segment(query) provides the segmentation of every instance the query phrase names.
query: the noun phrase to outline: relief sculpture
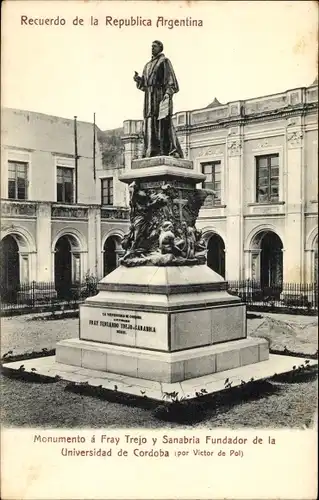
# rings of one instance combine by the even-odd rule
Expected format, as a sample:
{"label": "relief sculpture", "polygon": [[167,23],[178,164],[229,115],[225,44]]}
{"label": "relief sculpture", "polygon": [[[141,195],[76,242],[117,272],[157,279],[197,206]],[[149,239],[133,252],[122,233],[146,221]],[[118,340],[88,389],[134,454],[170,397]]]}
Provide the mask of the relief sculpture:
{"label": "relief sculpture", "polygon": [[214,193],[210,190],[184,189],[174,187],[164,181],[161,186],[143,188],[136,180],[129,185],[130,199],[130,226],[129,231],[124,237],[122,243],[125,254],[120,263],[127,267],[143,265],[179,265],[202,264],[206,263],[206,244],[202,237],[201,231],[196,229],[195,224],[200,209],[207,195]]}

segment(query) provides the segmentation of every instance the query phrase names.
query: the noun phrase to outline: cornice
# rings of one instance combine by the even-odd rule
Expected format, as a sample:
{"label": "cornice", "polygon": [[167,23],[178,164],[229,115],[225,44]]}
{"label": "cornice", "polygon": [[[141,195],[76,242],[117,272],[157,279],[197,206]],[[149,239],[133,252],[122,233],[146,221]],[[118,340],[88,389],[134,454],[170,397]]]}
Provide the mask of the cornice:
{"label": "cornice", "polygon": [[26,153],[31,153],[35,151],[36,151],[36,149],[26,148],[24,147],[14,146],[3,144],[5,145],[2,145],[1,149],[9,151],[13,151],[18,152],[20,151]]}
{"label": "cornice", "polygon": [[237,116],[211,122],[200,124],[181,126],[176,127],[177,132],[182,133],[191,133],[195,131],[206,131],[237,126],[243,126],[252,123],[275,121],[283,118],[295,116],[304,116],[310,112],[318,110],[318,103],[310,103],[308,104],[288,109],[281,109],[268,112],[264,112],[252,115]]}
{"label": "cornice", "polygon": [[135,140],[139,140],[141,138],[141,134],[135,133],[130,133],[126,135],[122,135],[120,138],[124,143],[126,142],[130,142]]}

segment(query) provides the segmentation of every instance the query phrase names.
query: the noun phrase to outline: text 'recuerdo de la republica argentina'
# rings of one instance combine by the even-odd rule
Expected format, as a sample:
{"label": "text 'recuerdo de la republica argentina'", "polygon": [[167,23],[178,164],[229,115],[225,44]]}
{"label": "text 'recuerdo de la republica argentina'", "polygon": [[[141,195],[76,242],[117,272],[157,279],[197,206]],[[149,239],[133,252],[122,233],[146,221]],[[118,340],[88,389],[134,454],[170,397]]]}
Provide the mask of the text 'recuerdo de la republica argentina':
{"label": "text 'recuerdo de la republica argentina'", "polygon": [[157,16],[157,18],[145,18],[141,16],[131,16],[126,18],[122,18],[110,16],[105,16],[102,20],[91,16],[87,19],[77,16],[72,19],[68,20],[60,16],[52,17],[54,18],[33,17],[22,15],[20,17],[20,24],[23,26],[62,26],[66,25],[83,26],[87,25],[96,26],[103,25],[107,27],[121,28],[130,27],[165,27],[169,29],[172,29],[176,27],[203,27],[203,19],[195,19],[189,16],[182,18],[169,18],[162,16]]}

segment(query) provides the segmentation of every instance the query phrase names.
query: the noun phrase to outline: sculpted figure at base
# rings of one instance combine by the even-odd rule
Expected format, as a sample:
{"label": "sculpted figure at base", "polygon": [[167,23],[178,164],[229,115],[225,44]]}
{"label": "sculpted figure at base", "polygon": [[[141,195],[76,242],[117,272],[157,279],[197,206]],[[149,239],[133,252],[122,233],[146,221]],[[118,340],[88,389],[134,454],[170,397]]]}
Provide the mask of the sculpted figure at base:
{"label": "sculpted figure at base", "polygon": [[130,251],[126,256],[134,254],[137,255],[142,255],[151,249],[154,244],[154,238],[157,243],[157,230],[156,232],[157,221],[156,212],[167,205],[167,195],[163,192],[156,193],[150,190],[147,192],[139,188],[138,184],[134,181],[129,187],[130,197],[130,232],[124,236],[122,244],[123,249]]}
{"label": "sculpted figure at base", "polygon": [[159,41],[154,41],[152,45],[152,58],[145,66],[141,77],[136,71],[133,78],[136,83],[138,89],[144,92],[144,122],[143,126],[144,146],[143,157],[163,156],[161,155],[183,158],[183,154],[172,122],[173,104],[173,94],[179,92],[179,87],[171,62],[163,53],[163,44]]}
{"label": "sculpted figure at base", "polygon": [[157,188],[142,188],[138,182],[134,181],[129,187],[130,195],[130,230],[123,238],[122,246],[126,253],[119,263],[128,267],[144,265],[156,265],[160,266],[171,265],[185,265],[204,264],[206,260],[206,244],[200,231],[196,229],[195,224],[200,206],[208,192],[207,190],[198,190],[198,196],[192,191],[186,195],[185,203],[180,205],[181,194],[171,186],[164,183]]}
{"label": "sculpted figure at base", "polygon": [[170,254],[175,257],[183,255],[183,249],[185,248],[186,242],[180,238],[176,238],[174,232],[174,228],[173,224],[169,221],[165,221],[162,226],[159,237],[159,249],[162,254]]}

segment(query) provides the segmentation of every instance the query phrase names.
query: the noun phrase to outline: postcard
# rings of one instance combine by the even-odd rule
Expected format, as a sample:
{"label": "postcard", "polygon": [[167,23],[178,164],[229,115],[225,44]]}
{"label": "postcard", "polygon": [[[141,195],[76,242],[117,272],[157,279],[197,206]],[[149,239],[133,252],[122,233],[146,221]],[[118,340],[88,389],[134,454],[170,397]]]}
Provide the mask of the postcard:
{"label": "postcard", "polygon": [[317,3],[310,1],[67,1],[6,1],[2,10],[1,193],[0,286],[1,304],[1,483],[3,500],[142,499],[312,499],[317,497],[318,245],[318,154]]}

